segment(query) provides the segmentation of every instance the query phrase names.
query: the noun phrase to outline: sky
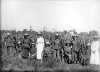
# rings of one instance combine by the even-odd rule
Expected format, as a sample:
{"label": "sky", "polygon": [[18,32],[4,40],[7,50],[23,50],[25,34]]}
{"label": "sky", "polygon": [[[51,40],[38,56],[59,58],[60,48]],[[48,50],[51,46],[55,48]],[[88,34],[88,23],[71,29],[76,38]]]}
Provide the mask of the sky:
{"label": "sky", "polygon": [[22,30],[26,28],[29,29],[30,27],[31,26],[33,30],[39,31],[44,29],[50,31],[59,31],[75,29],[78,32],[87,32],[91,30],[98,30],[96,31],[100,32],[100,1],[98,0],[1,0],[1,29],[14,30]]}

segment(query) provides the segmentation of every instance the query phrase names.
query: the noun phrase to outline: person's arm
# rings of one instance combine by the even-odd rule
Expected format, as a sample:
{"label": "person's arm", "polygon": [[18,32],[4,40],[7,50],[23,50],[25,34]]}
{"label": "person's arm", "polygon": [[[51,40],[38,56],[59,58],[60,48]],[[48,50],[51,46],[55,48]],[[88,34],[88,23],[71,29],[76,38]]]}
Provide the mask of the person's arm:
{"label": "person's arm", "polygon": [[35,53],[31,55],[33,57],[37,55],[37,53]]}

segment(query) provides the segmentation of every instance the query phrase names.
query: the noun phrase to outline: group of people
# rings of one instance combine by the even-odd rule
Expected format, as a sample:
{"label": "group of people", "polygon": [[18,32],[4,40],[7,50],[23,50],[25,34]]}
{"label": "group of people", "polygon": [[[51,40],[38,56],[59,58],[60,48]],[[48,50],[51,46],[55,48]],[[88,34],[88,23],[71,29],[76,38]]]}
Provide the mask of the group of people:
{"label": "group of people", "polygon": [[20,58],[26,59],[31,58],[35,58],[36,60],[39,59],[42,61],[40,62],[48,63],[52,61],[56,63],[62,64],[63,63],[70,64],[74,64],[89,65],[90,63],[91,47],[90,43],[89,45],[89,40],[82,39],[82,37],[77,34],[74,34],[74,35],[70,33],[65,33],[64,35],[60,33],[54,33],[50,34],[44,33],[40,32],[42,33],[38,33],[34,36],[30,35],[31,34],[25,33],[20,35],[16,34],[18,33],[12,34],[9,33],[4,36],[3,35],[2,43],[2,47],[7,50],[7,55],[11,55],[13,52],[13,55],[19,55],[22,57]]}
{"label": "group of people", "polygon": [[[62,63],[73,64],[77,64],[88,65],[90,60],[91,50],[91,45],[87,44],[90,42],[87,40],[82,40],[82,38],[80,36],[76,35],[70,35],[72,34],[68,35],[64,35],[66,36],[64,37],[57,33],[58,34],[55,34],[54,38],[49,39],[49,44],[48,42],[44,44],[46,44],[44,51],[44,55],[45,57],[44,58],[45,60],[47,56],[47,60],[48,58],[49,60],[48,56],[45,55],[47,55],[47,54],[53,58],[53,57],[56,58],[55,62],[57,60],[58,63]],[[48,49],[46,52],[45,49]]]}

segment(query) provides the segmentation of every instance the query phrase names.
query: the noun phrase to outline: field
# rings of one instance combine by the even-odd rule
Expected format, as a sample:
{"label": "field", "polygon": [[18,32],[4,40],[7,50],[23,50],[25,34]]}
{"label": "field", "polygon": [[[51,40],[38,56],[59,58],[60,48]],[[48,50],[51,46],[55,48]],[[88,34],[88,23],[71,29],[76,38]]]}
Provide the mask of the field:
{"label": "field", "polygon": [[43,65],[45,64],[41,64],[37,66],[38,65],[33,66],[28,64],[28,60],[22,60],[18,58],[14,58],[16,59],[12,59],[12,63],[10,64],[9,62],[9,64],[4,66],[3,71],[17,72],[22,71],[23,72],[24,71],[28,72],[26,71],[39,72],[100,72],[100,66],[94,65],[82,66],[78,64],[60,64],[53,67],[47,67]]}
{"label": "field", "polygon": [[18,67],[8,70],[9,69],[5,69],[3,70],[14,72],[12,71],[16,72],[23,71],[21,72],[26,71],[27,72],[27,71],[40,72],[100,72],[100,66],[96,66],[92,65],[91,66],[83,67],[79,65],[59,65],[59,66],[52,68],[48,68],[44,67],[46,68],[42,67],[38,68],[30,67],[26,67],[25,69],[21,69],[17,68]]}

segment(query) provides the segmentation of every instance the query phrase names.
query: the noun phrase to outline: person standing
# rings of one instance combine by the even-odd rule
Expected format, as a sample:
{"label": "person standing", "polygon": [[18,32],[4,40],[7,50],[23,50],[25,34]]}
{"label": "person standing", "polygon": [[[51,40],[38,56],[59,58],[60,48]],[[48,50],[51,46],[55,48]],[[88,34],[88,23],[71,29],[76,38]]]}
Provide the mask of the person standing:
{"label": "person standing", "polygon": [[97,40],[92,42],[91,45],[91,51],[90,64],[100,65],[100,39]]}
{"label": "person standing", "polygon": [[41,61],[42,62],[43,51],[44,47],[44,38],[43,38],[41,33],[38,33],[37,38],[36,44],[37,52],[37,59]]}
{"label": "person standing", "polygon": [[22,46],[22,58],[24,59],[28,59],[29,55],[31,48],[30,50],[30,45],[29,34],[25,33],[24,36],[22,43],[23,43]]}

